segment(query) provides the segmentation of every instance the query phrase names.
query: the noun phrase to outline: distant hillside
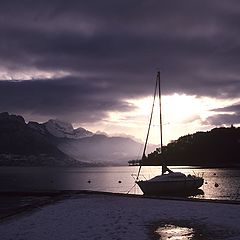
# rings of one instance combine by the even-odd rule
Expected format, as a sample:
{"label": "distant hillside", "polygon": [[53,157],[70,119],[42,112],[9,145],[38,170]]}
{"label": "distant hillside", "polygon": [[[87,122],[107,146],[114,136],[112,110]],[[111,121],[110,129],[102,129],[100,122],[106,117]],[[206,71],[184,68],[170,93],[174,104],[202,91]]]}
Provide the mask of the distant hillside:
{"label": "distant hillside", "polygon": [[141,148],[141,144],[138,143],[129,138],[117,137],[108,137],[104,135],[92,135],[94,136],[78,139],[79,140],[67,139],[58,140],[58,146],[62,151],[76,159],[80,160],[84,160],[88,162],[95,163],[109,164],[122,165],[126,165],[129,159],[136,159],[138,153]]}
{"label": "distant hillside", "polygon": [[[37,131],[46,137],[53,144],[60,150],[69,156],[77,160],[85,162],[90,164],[105,165],[127,165],[127,161],[131,159],[135,159],[138,157],[139,151],[142,147],[142,144],[133,140],[133,139],[126,137],[111,137],[101,134],[95,134],[83,128],[74,129],[70,123],[66,123],[58,120],[49,120],[48,122],[40,124],[36,122],[29,122],[28,125],[31,128]],[[151,150],[155,149],[155,146],[152,146]]]}
{"label": "distant hillside", "polygon": [[[132,159],[136,159],[142,146],[142,144],[126,137],[109,137],[105,135],[95,134],[83,128],[74,129],[70,123],[66,123],[58,120],[50,120],[44,123],[30,122],[26,124],[22,116],[10,115],[6,113],[0,113],[0,165],[52,165],[66,165],[73,166],[85,164],[86,165],[103,165],[107,164],[116,165],[126,165],[128,160]],[[151,150],[155,149],[154,145]]]}
{"label": "distant hillside", "polygon": [[213,166],[225,167],[240,166],[240,128],[236,128],[232,126],[233,127],[227,128],[215,128],[208,132],[198,132],[194,134],[188,135],[181,137],[177,140],[170,143],[164,147],[162,153],[160,154],[158,149],[150,154],[149,154],[147,159],[141,163],[144,165],[161,165],[164,160],[168,165],[186,165]]}
{"label": "distant hillside", "polygon": [[81,163],[63,153],[55,146],[44,136],[40,133],[28,127],[28,126],[22,116],[10,115],[6,112],[4,113],[0,113],[0,165],[37,165],[41,166],[45,165],[52,166],[62,166],[77,165],[81,165]]}

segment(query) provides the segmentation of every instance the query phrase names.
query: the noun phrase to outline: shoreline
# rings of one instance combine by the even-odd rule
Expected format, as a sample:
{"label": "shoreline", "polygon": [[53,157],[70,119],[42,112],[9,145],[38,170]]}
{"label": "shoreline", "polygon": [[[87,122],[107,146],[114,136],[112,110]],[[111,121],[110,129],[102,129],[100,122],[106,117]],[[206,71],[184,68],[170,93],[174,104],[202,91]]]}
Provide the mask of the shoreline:
{"label": "shoreline", "polygon": [[10,218],[14,218],[16,216],[34,211],[34,209],[45,206],[57,203],[59,201],[65,200],[78,197],[82,195],[89,195],[89,197],[96,195],[112,196],[118,197],[138,199],[150,199],[171,201],[188,202],[195,202],[217,204],[223,204],[240,205],[240,201],[230,200],[208,199],[191,198],[181,197],[157,196],[149,196],[133,194],[117,193],[96,191],[86,190],[64,190],[60,191],[56,191],[20,192],[0,192],[0,209],[2,202],[2,198],[10,198],[12,199],[17,198],[17,201],[20,197],[23,202],[27,200],[27,203],[23,204],[23,206],[13,206],[15,207],[8,206],[9,208],[5,210],[5,213],[0,213],[0,223]]}
{"label": "shoreline", "polygon": [[[114,167],[108,168],[90,168],[72,169],[59,168],[55,169],[49,168],[1,168],[1,182],[0,191],[21,191],[26,192],[37,191],[80,190],[82,189],[96,191],[108,191],[118,193],[125,193],[129,192],[135,194],[142,194],[140,188],[135,183],[135,179],[131,176],[139,169],[128,167]],[[185,174],[194,174],[198,176],[203,176],[205,181],[201,189],[204,193],[197,196],[198,198],[217,199],[236,200],[240,201],[240,190],[239,186],[240,174],[239,170],[220,170],[216,169],[212,170],[192,169],[181,169],[173,171],[179,171]],[[160,168],[153,168],[151,169],[144,169],[141,178],[144,179],[144,175],[148,179],[159,174]],[[217,182],[217,188],[215,185]]]}
{"label": "shoreline", "polygon": [[1,239],[5,240],[10,239],[57,239],[107,239],[152,239],[150,240],[159,239],[159,233],[156,232],[160,227],[173,226],[184,229],[194,229],[197,239],[202,240],[201,235],[207,239],[240,239],[240,233],[238,225],[240,220],[239,203],[203,201],[192,199],[186,201],[186,199],[160,198],[121,194],[117,194],[85,191],[71,193],[64,191],[51,196],[52,201],[44,201],[40,204],[21,212],[1,220],[0,229]]}

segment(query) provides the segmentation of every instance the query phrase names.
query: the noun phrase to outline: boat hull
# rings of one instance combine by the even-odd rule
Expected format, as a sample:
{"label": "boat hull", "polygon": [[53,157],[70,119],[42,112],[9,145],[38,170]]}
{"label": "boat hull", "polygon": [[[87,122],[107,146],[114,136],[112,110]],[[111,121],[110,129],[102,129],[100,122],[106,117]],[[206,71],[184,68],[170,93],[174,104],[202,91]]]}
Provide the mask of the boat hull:
{"label": "boat hull", "polygon": [[197,178],[197,177],[194,179],[187,179],[183,181],[170,181],[172,182],[166,181],[155,181],[157,182],[151,181],[138,181],[136,182],[142,191],[145,195],[192,195],[196,194],[199,189],[203,184],[203,178]]}

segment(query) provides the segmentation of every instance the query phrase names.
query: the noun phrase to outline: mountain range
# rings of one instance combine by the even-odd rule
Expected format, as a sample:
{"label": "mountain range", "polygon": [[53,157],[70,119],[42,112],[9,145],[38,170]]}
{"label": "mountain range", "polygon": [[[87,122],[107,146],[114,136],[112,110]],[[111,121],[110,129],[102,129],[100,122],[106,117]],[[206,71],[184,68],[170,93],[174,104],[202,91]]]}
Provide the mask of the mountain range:
{"label": "mountain range", "polygon": [[[0,114],[0,165],[19,165],[24,166],[28,165],[35,166],[79,166],[102,165],[127,165],[128,160],[137,158],[142,147],[142,144],[128,137],[111,137],[104,134],[96,134],[81,127],[74,129],[72,124],[57,120],[52,119],[44,123],[32,122],[33,121],[26,123],[23,117],[4,112]],[[150,150],[154,150],[156,146],[152,145]]]}

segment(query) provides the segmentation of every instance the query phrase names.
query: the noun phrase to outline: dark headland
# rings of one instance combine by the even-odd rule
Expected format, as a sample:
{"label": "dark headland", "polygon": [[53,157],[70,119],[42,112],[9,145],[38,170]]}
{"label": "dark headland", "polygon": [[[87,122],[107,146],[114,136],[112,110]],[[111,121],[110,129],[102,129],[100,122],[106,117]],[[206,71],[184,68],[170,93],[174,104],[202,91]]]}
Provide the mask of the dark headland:
{"label": "dark headland", "polygon": [[160,153],[160,149],[157,148],[156,150],[148,155],[146,159],[141,160],[141,165],[161,165],[164,161],[167,165],[180,166],[191,166],[214,167],[240,167],[240,128],[232,126],[230,127],[225,127],[215,128],[210,131],[204,132],[197,132],[193,134],[189,134],[181,137],[177,140],[173,141],[163,148],[162,153]]}

